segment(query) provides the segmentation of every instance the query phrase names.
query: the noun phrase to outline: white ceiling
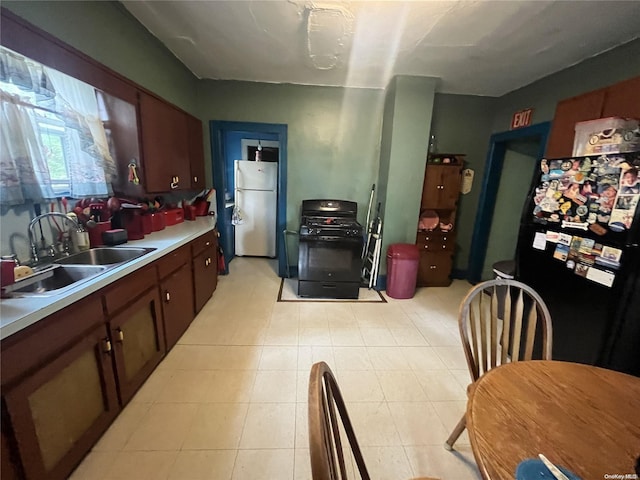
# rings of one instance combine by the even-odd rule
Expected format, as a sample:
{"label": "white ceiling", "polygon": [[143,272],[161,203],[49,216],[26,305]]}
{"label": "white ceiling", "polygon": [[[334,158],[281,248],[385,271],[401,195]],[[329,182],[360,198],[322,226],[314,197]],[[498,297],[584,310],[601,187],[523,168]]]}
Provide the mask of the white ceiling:
{"label": "white ceiling", "polygon": [[554,1],[541,0],[481,1],[329,1],[281,0],[257,1],[135,1],[122,2],[132,14],[199,78],[314,85],[385,88],[393,75],[413,75],[439,78],[438,92],[499,96],[640,36],[640,1]]}

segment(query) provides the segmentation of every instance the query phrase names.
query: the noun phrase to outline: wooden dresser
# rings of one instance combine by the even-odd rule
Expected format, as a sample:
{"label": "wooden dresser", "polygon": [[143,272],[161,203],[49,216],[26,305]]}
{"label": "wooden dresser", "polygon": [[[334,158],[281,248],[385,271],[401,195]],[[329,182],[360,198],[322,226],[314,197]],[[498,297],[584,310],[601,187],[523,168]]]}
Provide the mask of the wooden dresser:
{"label": "wooden dresser", "polygon": [[420,250],[420,258],[417,286],[450,286],[453,255],[455,250],[456,212],[460,192],[461,176],[464,154],[430,154],[427,159],[416,242]]}

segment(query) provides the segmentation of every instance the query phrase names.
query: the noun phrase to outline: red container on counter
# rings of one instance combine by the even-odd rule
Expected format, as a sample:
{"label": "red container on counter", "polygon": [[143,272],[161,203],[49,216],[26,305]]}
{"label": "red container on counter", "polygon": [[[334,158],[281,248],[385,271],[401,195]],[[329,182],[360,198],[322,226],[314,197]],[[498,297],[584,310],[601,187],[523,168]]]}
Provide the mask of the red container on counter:
{"label": "red container on counter", "polygon": [[143,228],[143,224],[141,211],[137,209],[129,209],[127,210],[123,210],[123,224],[120,228],[126,229],[127,235],[128,240],[136,240],[143,239],[145,235]]}
{"label": "red container on counter", "polygon": [[207,216],[208,212],[209,202],[203,201],[196,201],[193,206],[195,207],[197,217],[198,216]]}
{"label": "red container on counter", "polygon": [[152,219],[151,215],[147,214],[141,216],[142,224],[143,231],[145,235],[152,233],[153,230],[152,225]]}
{"label": "red container on counter", "polygon": [[0,286],[7,286],[13,284],[15,281],[14,268],[16,267],[16,263],[14,260],[6,259],[2,259],[0,262],[1,267],[0,271],[1,275],[0,282]]}
{"label": "red container on counter", "polygon": [[152,231],[159,231],[164,229],[166,225],[165,222],[165,217],[163,212],[155,212],[151,214],[150,213],[151,219]]}
{"label": "red container on counter", "polygon": [[194,221],[196,218],[196,208],[192,205],[185,205],[184,208],[184,216],[185,220]]}
{"label": "red container on counter", "polygon": [[112,228],[111,221],[106,221],[104,222],[97,222],[95,226],[91,228],[87,228],[90,243],[90,247],[95,247],[104,245],[102,233]]}
{"label": "red container on counter", "polygon": [[170,209],[163,212],[165,216],[165,226],[169,226],[173,225],[184,222],[184,214],[183,209],[179,208],[173,208],[175,209]]}

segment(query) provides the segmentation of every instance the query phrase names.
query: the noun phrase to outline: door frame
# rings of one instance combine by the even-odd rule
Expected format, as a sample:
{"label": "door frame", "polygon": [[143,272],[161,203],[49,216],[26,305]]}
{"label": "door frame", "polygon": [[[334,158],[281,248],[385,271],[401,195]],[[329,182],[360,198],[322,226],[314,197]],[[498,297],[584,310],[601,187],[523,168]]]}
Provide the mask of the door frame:
{"label": "door frame", "polygon": [[[223,121],[212,120],[210,124],[211,150],[213,180],[218,208],[218,224],[220,229],[232,228],[232,224],[227,226],[224,213],[225,207],[225,198],[224,170],[225,152],[224,137],[226,133],[237,131],[277,135],[280,146],[280,156],[278,164],[277,205],[276,220],[276,256],[278,260],[278,273],[279,277],[286,277],[288,268],[283,239],[279,233],[285,231],[287,215],[286,209],[287,205],[287,132],[288,128],[286,124],[280,124],[249,122]],[[228,273],[228,258],[225,264],[225,273]]]}
{"label": "door frame", "polygon": [[538,159],[543,159],[552,122],[543,122],[527,127],[493,134],[490,138],[489,149],[487,154],[481,192],[478,202],[478,207],[471,242],[471,252],[466,279],[473,284],[478,283],[481,279],[488,243],[504,160],[508,142],[528,138],[539,138],[540,144],[538,155]]}

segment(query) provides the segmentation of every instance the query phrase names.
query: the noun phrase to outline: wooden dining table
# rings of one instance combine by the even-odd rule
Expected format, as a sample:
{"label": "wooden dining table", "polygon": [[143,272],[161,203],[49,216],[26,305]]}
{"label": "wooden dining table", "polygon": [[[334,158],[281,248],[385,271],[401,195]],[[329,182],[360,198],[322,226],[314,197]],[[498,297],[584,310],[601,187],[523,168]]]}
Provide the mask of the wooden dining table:
{"label": "wooden dining table", "polygon": [[474,455],[483,478],[487,480],[514,479],[517,465],[525,459],[537,459],[540,452],[552,462],[574,473],[584,480],[615,479],[627,480],[635,477],[635,465],[640,453],[640,378],[593,366],[559,361],[522,361],[505,364],[494,368],[479,378],[470,388],[466,416],[467,427]]}

